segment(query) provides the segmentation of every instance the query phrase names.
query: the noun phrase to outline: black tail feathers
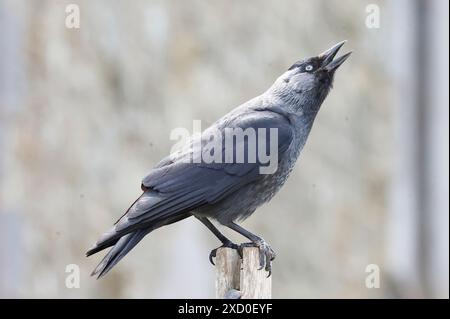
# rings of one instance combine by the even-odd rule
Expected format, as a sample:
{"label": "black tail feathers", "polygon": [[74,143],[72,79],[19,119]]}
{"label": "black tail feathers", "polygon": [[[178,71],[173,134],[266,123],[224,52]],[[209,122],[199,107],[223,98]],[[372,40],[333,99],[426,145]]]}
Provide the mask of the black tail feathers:
{"label": "black tail feathers", "polygon": [[[105,256],[91,274],[91,276],[98,275],[97,279],[101,278],[109,272],[127,253],[149,233],[154,229],[151,228],[144,229],[139,229],[128,234],[127,234],[120,238]],[[91,251],[87,253],[95,253]]]}

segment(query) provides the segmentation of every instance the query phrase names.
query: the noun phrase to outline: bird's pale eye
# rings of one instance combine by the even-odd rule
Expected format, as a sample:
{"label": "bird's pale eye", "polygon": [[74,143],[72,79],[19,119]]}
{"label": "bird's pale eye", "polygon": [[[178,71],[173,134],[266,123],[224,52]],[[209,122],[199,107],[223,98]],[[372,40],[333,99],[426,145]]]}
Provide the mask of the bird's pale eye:
{"label": "bird's pale eye", "polygon": [[311,65],[307,65],[305,68],[306,72],[307,70],[308,72],[313,70],[313,66]]}

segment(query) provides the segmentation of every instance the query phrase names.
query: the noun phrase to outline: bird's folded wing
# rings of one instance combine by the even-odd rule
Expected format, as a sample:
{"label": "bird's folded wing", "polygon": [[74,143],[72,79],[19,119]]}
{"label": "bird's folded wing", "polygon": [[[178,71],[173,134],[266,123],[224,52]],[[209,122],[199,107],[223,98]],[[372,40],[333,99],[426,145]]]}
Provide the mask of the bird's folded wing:
{"label": "bird's folded wing", "polygon": [[[257,157],[256,163],[250,163],[246,160],[242,163],[204,163],[192,163],[181,160],[164,160],[165,164],[152,170],[142,181],[142,186],[144,193],[118,222],[115,228],[116,232],[123,234],[140,227],[154,223],[166,223],[180,215],[206,204],[212,204],[224,198],[249,183],[254,182],[263,177],[259,169],[262,164]],[[256,142],[258,140],[260,132],[259,128],[265,128],[266,147],[269,148],[270,128],[276,128],[278,141],[277,150],[279,160],[289,147],[293,138],[293,133],[289,121],[282,115],[267,111],[261,111],[246,114],[229,122],[230,127],[253,128],[256,133]],[[248,149],[248,140],[245,141],[244,149]],[[225,153],[225,144],[221,150]]]}

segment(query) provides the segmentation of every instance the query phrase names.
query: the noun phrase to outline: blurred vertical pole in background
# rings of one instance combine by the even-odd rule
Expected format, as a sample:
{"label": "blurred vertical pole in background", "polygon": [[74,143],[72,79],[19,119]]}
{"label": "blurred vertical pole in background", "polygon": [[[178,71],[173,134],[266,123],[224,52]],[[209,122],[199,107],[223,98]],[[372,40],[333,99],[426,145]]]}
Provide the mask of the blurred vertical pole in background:
{"label": "blurred vertical pole in background", "polygon": [[449,298],[449,88],[449,2],[440,0],[422,1],[427,6],[423,9],[425,16],[424,27],[426,31],[423,35],[426,41],[423,46],[422,58],[423,62],[423,86],[424,90],[420,108],[425,111],[423,122],[424,135],[422,150],[425,155],[423,159],[423,175],[422,185],[425,197],[423,205],[424,249],[423,258],[425,262],[424,271],[427,292],[430,297]]}
{"label": "blurred vertical pole in background", "polygon": [[413,1],[402,0],[390,2],[392,45],[393,50],[388,64],[392,66],[394,89],[394,148],[395,160],[391,193],[391,204],[387,243],[388,247],[387,262],[394,285],[394,297],[448,297],[448,239],[448,177],[448,52],[448,2],[437,0],[430,1],[418,0]]}
{"label": "blurred vertical pole in background", "polygon": [[0,297],[12,298],[18,295],[23,276],[22,271],[23,260],[22,241],[23,237],[21,233],[22,223],[21,215],[11,207],[5,204],[5,191],[3,188],[4,173],[9,145],[9,130],[12,126],[11,121],[14,115],[14,111],[19,107],[23,81],[23,75],[22,46],[23,32],[21,16],[16,15],[16,10],[10,6],[8,2],[0,2],[0,28],[1,32],[0,39],[0,149]]}

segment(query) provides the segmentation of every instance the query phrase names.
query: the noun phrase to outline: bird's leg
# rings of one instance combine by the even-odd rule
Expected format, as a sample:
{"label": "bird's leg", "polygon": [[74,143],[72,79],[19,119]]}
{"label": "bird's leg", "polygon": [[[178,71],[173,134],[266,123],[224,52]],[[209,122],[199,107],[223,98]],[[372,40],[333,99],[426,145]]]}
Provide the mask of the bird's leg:
{"label": "bird's leg", "polygon": [[222,243],[222,246],[216,248],[211,251],[209,257],[210,262],[214,265],[215,265],[213,260],[216,256],[218,248],[226,247],[238,250],[239,253],[239,246],[235,244],[221,233],[206,217],[199,217],[195,217],[200,220]]}
{"label": "bird's leg", "polygon": [[257,247],[259,250],[259,257],[260,269],[265,268],[265,270],[269,272],[268,277],[271,275],[271,271],[272,261],[275,259],[276,255],[275,253],[265,240],[260,237],[253,234],[242,227],[238,225],[233,222],[229,222],[231,223],[224,225],[226,226],[242,235],[251,240],[251,243],[245,243],[240,245],[240,251],[244,247]]}

